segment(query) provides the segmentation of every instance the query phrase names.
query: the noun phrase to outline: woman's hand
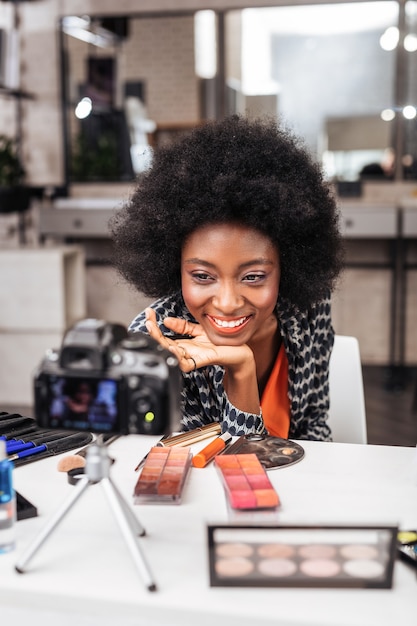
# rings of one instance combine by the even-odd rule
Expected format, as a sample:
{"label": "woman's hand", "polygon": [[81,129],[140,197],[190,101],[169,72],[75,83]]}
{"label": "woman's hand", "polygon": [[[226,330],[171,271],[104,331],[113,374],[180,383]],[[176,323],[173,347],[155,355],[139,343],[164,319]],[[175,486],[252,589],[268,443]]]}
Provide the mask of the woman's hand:
{"label": "woman's hand", "polygon": [[208,365],[222,365],[225,369],[224,386],[229,398],[230,402],[243,411],[258,414],[260,405],[256,374],[256,366],[253,353],[247,344],[236,346],[228,346],[216,345],[211,342],[201,326],[179,318],[168,317],[164,319],[164,325],[177,334],[184,335],[184,338],[174,339],[164,336],[157,323],[155,311],[150,308],[146,308],[146,326],[150,336],[162,346],[173,353],[178,360],[180,369],[184,372],[189,372]]}
{"label": "woman's hand", "polygon": [[249,360],[253,360],[253,353],[247,345],[237,346],[226,346],[216,345],[212,343],[200,325],[178,318],[170,317],[164,318],[164,325],[178,335],[184,335],[185,338],[173,339],[163,335],[156,321],[156,315],[154,309],[146,308],[146,326],[149,334],[165,348],[174,353],[178,359],[181,370],[187,372],[209,365],[215,364],[233,368],[238,368]]}
{"label": "woman's hand", "polygon": [[[179,365],[182,371],[188,372],[202,366],[202,363],[198,363],[196,358],[197,354],[196,352],[197,344],[194,345],[194,350],[190,352],[187,344],[192,340],[185,339],[174,339],[164,336],[157,323],[155,311],[148,307],[145,312],[146,314],[146,327],[151,337],[157,341],[161,346],[170,351],[177,357]],[[166,318],[163,323],[177,334],[190,336],[196,338],[207,335],[201,330],[200,325],[194,324],[178,318]]]}

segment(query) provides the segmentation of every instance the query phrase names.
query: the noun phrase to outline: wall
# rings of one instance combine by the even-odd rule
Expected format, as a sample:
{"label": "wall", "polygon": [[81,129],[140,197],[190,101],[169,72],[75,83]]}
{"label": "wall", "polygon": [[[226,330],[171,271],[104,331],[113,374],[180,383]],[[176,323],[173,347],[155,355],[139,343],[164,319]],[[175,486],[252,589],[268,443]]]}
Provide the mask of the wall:
{"label": "wall", "polygon": [[[37,2],[21,4],[21,85],[24,90],[34,94],[34,100],[22,100],[22,113],[23,155],[31,185],[60,185],[63,181],[63,164],[62,125],[60,99],[60,76],[58,50],[58,17],[62,15],[92,13],[122,14],[139,4],[126,0],[119,0],[116,7],[113,0],[60,0],[38,0]],[[364,363],[386,363],[389,353],[389,301],[391,285],[391,270],[349,269],[345,273],[334,298],[334,318],[336,331],[342,334],[351,334],[359,336]],[[89,265],[87,269],[87,315],[127,323],[148,301],[134,292],[109,268]],[[417,271],[408,272],[407,335],[406,355],[408,363],[417,363],[417,338],[415,328],[415,318],[417,307]],[[140,10],[144,12],[173,11],[181,9],[224,8],[222,0],[206,0],[204,7],[197,1],[141,0]],[[16,102],[7,98],[0,98],[0,132],[14,133],[17,125]],[[19,243],[18,229],[19,225],[16,216],[2,216],[0,220],[0,244],[13,246]],[[386,198],[387,187],[371,189],[373,201],[396,202],[403,193],[414,193],[413,189],[401,190],[390,188],[396,195],[391,198]],[[29,244],[36,243],[37,203],[27,217],[28,227],[27,235]],[[7,3],[0,3],[0,27],[11,23],[11,6]],[[275,1],[247,2],[229,0],[226,7],[277,5]],[[350,251],[356,259],[371,251],[365,241],[355,247]],[[384,260],[388,251],[377,246],[371,250]],[[105,185],[93,193],[104,195],[112,193]],[[135,68],[125,68],[126,76],[134,74]],[[87,190],[73,189],[74,194],[84,194]],[[300,4],[310,3],[305,0]]]}
{"label": "wall", "polygon": [[[28,180],[33,186],[61,185],[63,181],[63,153],[61,107],[60,102],[60,69],[58,49],[58,20],[60,16],[69,15],[97,14],[104,15],[124,15],[135,11],[142,14],[154,14],[163,11],[173,12],[190,11],[206,8],[226,9],[262,6],[275,6],[288,3],[284,0],[228,0],[226,8],[222,0],[205,0],[203,4],[200,0],[143,0],[139,3],[128,0],[120,0],[116,3],[112,0],[38,0],[34,2],[19,2],[20,20],[20,84],[22,89],[33,94],[35,100],[23,100],[20,120],[22,125],[23,145],[23,152],[28,174]],[[15,101],[1,97],[0,133],[14,134],[17,126]],[[13,16],[11,4],[2,2],[0,6],[0,27],[4,26],[10,28],[13,23]],[[314,0],[295,0],[291,4],[315,4]]]}

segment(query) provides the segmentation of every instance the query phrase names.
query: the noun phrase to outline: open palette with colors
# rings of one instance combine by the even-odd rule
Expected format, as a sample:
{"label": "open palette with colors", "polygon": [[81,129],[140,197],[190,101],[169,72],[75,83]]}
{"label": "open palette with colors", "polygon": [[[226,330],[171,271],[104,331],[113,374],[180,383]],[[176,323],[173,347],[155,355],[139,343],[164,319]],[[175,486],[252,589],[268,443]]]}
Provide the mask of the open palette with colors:
{"label": "open palette with colors", "polygon": [[337,587],[360,588],[391,588],[396,546],[397,527],[328,526],[324,527],[300,526],[234,525],[208,525],[208,538],[210,577],[210,586],[273,587]]}
{"label": "open palette with colors", "polygon": [[166,448],[156,446],[151,448],[134,489],[134,504],[149,502],[156,503],[180,503],[185,482],[191,465],[192,454],[190,447],[170,447]]}
{"label": "open palette with colors", "polygon": [[274,509],[279,506],[280,502],[279,498],[263,467],[255,454],[237,454],[235,455],[220,455],[215,457],[215,464],[221,476],[228,503],[232,509],[245,510],[268,509]]}

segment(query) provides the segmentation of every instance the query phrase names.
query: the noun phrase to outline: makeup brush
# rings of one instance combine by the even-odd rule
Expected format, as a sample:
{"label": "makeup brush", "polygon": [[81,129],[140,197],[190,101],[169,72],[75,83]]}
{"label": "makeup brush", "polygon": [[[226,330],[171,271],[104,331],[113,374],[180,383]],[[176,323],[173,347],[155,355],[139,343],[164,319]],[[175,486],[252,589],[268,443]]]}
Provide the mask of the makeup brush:
{"label": "makeup brush", "polygon": [[[211,423],[192,430],[169,436],[164,435],[156,445],[158,447],[166,447],[177,446],[182,447],[189,446],[202,440],[216,435],[221,432],[221,427],[219,423]],[[144,465],[149,453],[147,453],[136,466],[135,471],[137,471]]]}
{"label": "makeup brush", "polygon": [[39,435],[35,433],[36,436],[30,437],[29,440],[21,438],[22,439],[13,439],[6,441],[6,447],[8,454],[16,453],[36,446],[53,442],[64,437],[68,434],[61,430],[59,431],[52,431]]}
{"label": "makeup brush", "polygon": [[75,447],[77,443],[85,442],[85,437],[84,433],[73,433],[47,444],[38,445],[28,449],[12,454],[7,458],[11,461],[16,461],[31,456],[37,456],[43,458],[41,453],[47,452],[50,454],[59,454],[62,450],[62,448],[69,447],[73,447],[68,445],[70,442]]}
{"label": "makeup brush", "polygon": [[5,435],[13,435],[21,431],[22,428],[29,430],[32,425],[36,429],[36,424],[35,420],[31,418],[22,417],[18,417],[15,419],[6,419],[2,418],[0,422],[0,434]]}
{"label": "makeup brush", "polygon": [[17,437],[27,437],[31,438],[36,435],[36,436],[44,434],[48,434],[49,431],[45,429],[43,430],[37,428],[36,423],[32,424],[34,425],[20,427],[7,432],[2,434],[1,438],[7,441],[13,439]]}
{"label": "makeup brush", "polygon": [[[57,467],[58,471],[63,472],[68,472],[71,470],[84,468],[86,464],[86,460],[85,458],[91,443],[80,450],[76,453],[62,458],[58,463]],[[103,442],[103,445],[107,446],[114,442],[120,435],[116,435],[109,438]]]}
{"label": "makeup brush", "polygon": [[80,469],[85,467],[86,463],[85,457],[76,453],[77,454],[67,456],[59,460],[57,467],[58,471],[63,472],[67,472],[73,469]]}

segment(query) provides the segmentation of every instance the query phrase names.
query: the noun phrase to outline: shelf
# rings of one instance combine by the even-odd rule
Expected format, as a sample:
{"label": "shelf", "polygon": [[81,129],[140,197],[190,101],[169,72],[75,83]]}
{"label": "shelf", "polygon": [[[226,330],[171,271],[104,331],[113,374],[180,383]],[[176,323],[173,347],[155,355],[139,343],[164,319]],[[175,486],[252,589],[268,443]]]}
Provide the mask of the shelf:
{"label": "shelf", "polygon": [[31,93],[16,89],[13,89],[2,86],[0,86],[0,95],[3,95],[7,97],[11,97],[17,99],[27,99],[34,100],[35,96]]}

